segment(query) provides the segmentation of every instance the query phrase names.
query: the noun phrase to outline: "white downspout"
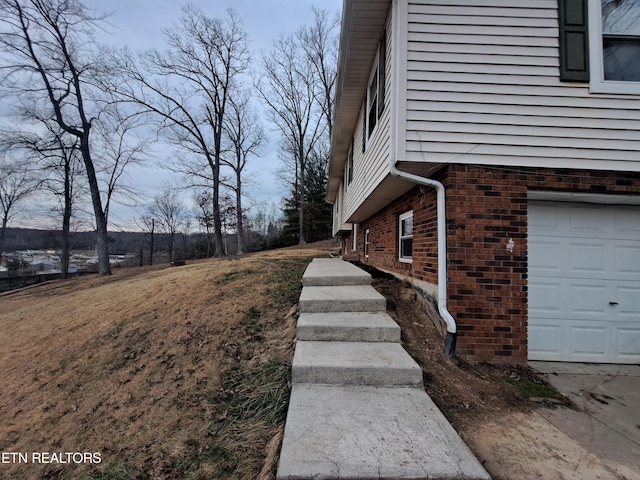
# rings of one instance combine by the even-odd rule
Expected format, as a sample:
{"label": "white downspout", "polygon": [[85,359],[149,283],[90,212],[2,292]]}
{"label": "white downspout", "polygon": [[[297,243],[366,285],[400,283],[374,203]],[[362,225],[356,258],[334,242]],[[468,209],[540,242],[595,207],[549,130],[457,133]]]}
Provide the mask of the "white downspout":
{"label": "white downspout", "polygon": [[437,237],[438,279],[438,310],[447,327],[447,334],[445,350],[450,355],[454,357],[457,332],[455,320],[447,308],[447,265],[445,188],[443,184],[436,180],[401,171],[397,167],[396,148],[397,124],[396,119],[397,87],[399,39],[400,28],[398,20],[398,0],[392,0],[393,36],[391,62],[390,95],[390,137],[389,170],[391,174],[397,177],[417,184],[435,188],[437,193]]}

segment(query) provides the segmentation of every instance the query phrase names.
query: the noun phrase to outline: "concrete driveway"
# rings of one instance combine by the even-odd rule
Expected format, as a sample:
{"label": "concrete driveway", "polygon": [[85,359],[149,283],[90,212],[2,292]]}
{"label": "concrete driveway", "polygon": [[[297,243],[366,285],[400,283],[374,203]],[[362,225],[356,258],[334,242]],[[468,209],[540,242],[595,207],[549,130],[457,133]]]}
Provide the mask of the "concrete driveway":
{"label": "concrete driveway", "polygon": [[529,366],[542,374],[544,378],[560,392],[568,396],[575,404],[578,410],[563,408],[538,410],[540,414],[565,434],[573,439],[619,474],[620,479],[640,479],[640,365],[622,365],[588,364],[531,361]]}

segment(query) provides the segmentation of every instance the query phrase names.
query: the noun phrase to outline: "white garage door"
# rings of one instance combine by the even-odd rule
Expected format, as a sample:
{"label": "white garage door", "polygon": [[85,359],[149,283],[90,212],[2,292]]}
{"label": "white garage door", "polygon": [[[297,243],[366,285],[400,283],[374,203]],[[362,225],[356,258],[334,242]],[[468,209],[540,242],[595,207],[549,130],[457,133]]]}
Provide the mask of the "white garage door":
{"label": "white garage door", "polygon": [[640,363],[640,207],[540,201],[531,201],[528,208],[529,302],[528,344],[530,360],[621,363]]}

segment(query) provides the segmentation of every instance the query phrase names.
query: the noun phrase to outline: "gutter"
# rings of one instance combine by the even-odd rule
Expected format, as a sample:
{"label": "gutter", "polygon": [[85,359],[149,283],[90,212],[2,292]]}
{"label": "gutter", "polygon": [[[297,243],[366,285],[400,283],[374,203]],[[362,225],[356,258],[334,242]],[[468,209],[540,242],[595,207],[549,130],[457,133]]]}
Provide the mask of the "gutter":
{"label": "gutter", "polygon": [[398,159],[396,157],[396,137],[397,125],[396,118],[398,59],[397,53],[399,42],[400,29],[396,20],[398,16],[398,0],[392,0],[392,17],[394,21],[391,64],[390,129],[389,171],[391,175],[419,185],[435,188],[437,195],[437,233],[438,285],[438,310],[447,327],[447,333],[445,343],[445,352],[450,356],[455,356],[457,329],[455,320],[447,308],[447,302],[446,225],[445,186],[439,181],[402,171],[397,168]]}

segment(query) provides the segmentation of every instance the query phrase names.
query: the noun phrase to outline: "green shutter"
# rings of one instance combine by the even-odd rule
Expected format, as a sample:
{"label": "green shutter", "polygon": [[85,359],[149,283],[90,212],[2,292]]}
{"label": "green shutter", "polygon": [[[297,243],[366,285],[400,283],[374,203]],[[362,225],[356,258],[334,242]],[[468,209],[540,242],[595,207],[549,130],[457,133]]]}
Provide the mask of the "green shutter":
{"label": "green shutter", "polygon": [[560,80],[564,81],[589,82],[589,60],[588,37],[588,0],[559,0]]}
{"label": "green shutter", "polygon": [[379,49],[378,78],[378,109],[377,113],[379,119],[384,109],[385,97],[386,64],[386,53],[387,49],[386,30],[383,34],[380,44]]}

